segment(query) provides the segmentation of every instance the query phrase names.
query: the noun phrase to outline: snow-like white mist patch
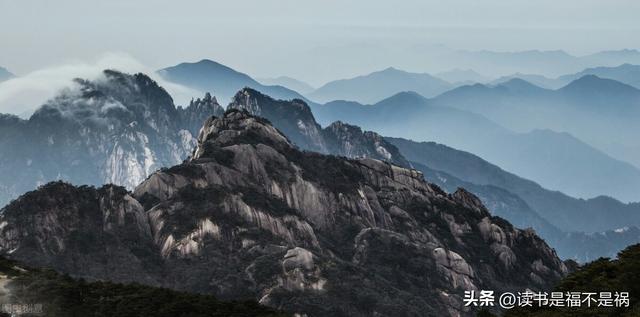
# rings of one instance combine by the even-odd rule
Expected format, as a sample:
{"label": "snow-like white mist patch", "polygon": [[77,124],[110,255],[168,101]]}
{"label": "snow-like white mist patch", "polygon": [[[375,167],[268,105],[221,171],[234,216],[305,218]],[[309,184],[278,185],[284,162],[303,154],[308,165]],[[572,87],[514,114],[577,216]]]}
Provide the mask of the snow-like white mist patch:
{"label": "snow-like white mist patch", "polygon": [[204,94],[196,90],[163,80],[154,70],[144,65],[129,55],[122,53],[105,53],[93,61],[83,61],[48,67],[0,83],[0,113],[8,113],[27,118],[37,109],[64,89],[73,90],[77,88],[72,79],[77,78],[92,80],[98,80],[105,69],[111,69],[127,73],[144,73],[156,81],[172,96],[176,105],[186,105],[193,97],[200,97]]}

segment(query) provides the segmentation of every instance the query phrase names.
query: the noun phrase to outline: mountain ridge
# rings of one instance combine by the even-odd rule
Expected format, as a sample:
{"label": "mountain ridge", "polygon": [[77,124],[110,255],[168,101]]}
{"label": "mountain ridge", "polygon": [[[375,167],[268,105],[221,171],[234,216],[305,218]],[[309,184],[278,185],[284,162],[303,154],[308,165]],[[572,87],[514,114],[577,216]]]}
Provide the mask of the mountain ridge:
{"label": "mountain ridge", "polygon": [[[0,228],[0,250],[12,258],[30,264],[47,265],[79,277],[155,284],[176,289],[211,293],[222,299],[255,298],[263,304],[290,312],[310,312],[322,316],[358,316],[424,313],[470,316],[475,313],[462,306],[460,289],[492,289],[499,290],[549,287],[567,273],[567,268],[547,245],[531,231],[516,229],[503,219],[492,217],[476,197],[461,189],[450,195],[425,182],[419,172],[369,158],[354,160],[300,151],[266,120],[252,116],[244,110],[230,109],[222,117],[208,119],[198,137],[198,145],[191,158],[182,164],[154,173],[130,193],[120,187],[106,186],[99,189],[56,183],[27,194],[4,208],[0,214],[0,221],[8,223]],[[369,296],[365,298],[352,295],[354,285]]]}

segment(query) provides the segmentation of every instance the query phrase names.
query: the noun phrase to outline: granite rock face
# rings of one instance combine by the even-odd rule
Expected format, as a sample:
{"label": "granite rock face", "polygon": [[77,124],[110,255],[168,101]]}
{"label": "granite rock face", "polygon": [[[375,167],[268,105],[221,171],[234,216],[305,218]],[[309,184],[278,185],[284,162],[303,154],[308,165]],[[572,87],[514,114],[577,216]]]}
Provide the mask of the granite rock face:
{"label": "granite rock face", "polygon": [[372,158],[387,161],[400,166],[407,167],[412,166],[402,155],[397,148],[375,132],[363,131],[360,127],[337,121],[324,128],[318,124],[310,108],[304,101],[297,99],[288,101],[282,100],[276,100],[270,97],[250,88],[244,88],[237,93],[227,109],[236,109],[245,110],[253,115],[263,117],[267,119],[296,145],[301,149],[320,153],[337,155],[352,158]]}
{"label": "granite rock face", "polygon": [[301,151],[266,120],[233,108],[220,117],[208,119],[200,132],[191,158],[179,165],[153,173],[131,192],[116,186],[76,187],[63,183],[53,183],[26,194],[0,211],[0,251],[8,257],[33,265],[48,266],[77,277],[139,283],[217,295],[221,299],[255,298],[263,304],[296,313],[320,316],[468,316],[475,315],[461,304],[464,290],[520,291],[524,289],[548,289],[568,271],[551,248],[532,231],[517,229],[503,219],[491,216],[478,198],[463,189],[448,195],[438,187],[425,182],[420,172],[370,158],[352,159]]}
{"label": "granite rock face", "polygon": [[176,108],[170,95],[155,82],[144,74],[130,75],[107,69],[99,79],[91,80],[76,79],[73,87],[62,91],[37,110],[27,121],[8,115],[0,116],[0,178],[0,207],[24,192],[51,181],[63,180],[78,184],[98,185],[112,183],[132,189],[153,172],[162,167],[175,165],[186,159],[194,146],[197,133],[205,120],[212,115],[221,115],[225,110],[209,95],[193,102],[186,108]]}

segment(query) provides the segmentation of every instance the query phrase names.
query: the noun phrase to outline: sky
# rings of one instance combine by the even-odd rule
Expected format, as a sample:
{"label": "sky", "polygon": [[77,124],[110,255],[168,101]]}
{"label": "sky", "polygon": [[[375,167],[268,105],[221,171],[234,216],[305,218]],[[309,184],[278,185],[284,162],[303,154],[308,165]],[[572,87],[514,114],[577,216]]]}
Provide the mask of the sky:
{"label": "sky", "polygon": [[640,48],[638,36],[640,29],[640,0],[458,0],[439,1],[419,0],[391,1],[361,0],[244,0],[222,1],[115,0],[105,1],[70,0],[0,0],[0,65],[19,75],[66,64],[94,62],[106,53],[126,54],[150,69],[156,69],[187,61],[195,61],[205,58],[212,59],[256,77],[293,76],[317,86],[331,79],[348,77],[390,66],[401,66],[416,71],[440,71],[437,61],[420,59],[420,54],[405,54],[418,48],[427,50],[443,48],[473,50],[517,51],[530,49],[549,50],[561,49],[577,56],[607,49]]}

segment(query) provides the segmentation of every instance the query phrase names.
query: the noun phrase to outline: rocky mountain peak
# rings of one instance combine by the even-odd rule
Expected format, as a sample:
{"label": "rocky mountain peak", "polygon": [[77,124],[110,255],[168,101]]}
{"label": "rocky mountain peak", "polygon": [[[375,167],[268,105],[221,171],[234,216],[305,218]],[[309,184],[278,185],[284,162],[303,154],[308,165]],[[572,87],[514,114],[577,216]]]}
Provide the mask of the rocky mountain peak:
{"label": "rocky mountain peak", "polygon": [[[566,268],[551,249],[532,232],[517,229],[501,218],[492,217],[474,195],[462,190],[450,195],[425,181],[420,172],[370,158],[351,159],[297,150],[269,121],[251,115],[246,111],[231,108],[221,117],[210,117],[201,130],[193,159],[155,172],[130,193],[119,187],[78,187],[62,184],[47,186],[29,194],[0,210],[0,253],[31,265],[46,266],[82,278],[141,283],[216,295],[223,299],[255,298],[263,304],[294,313],[328,316],[415,315],[474,315],[462,302],[463,290],[491,289],[498,292],[548,288],[566,273]],[[336,124],[333,128],[351,130],[348,126]],[[354,287],[366,297],[353,296]]]}
{"label": "rocky mountain peak", "polygon": [[344,156],[352,158],[365,158],[367,157],[387,161],[402,167],[411,167],[411,164],[406,160],[395,146],[387,142],[383,137],[376,133],[371,131],[365,131],[364,133],[360,127],[348,124],[341,121],[337,121],[323,129],[323,133],[327,142],[328,148],[330,153]]}
{"label": "rocky mountain peak", "polygon": [[170,95],[151,78],[143,74],[129,74],[107,69],[96,79],[75,79],[75,85],[61,91],[35,112],[28,121],[6,116],[0,118],[0,161],[9,163],[0,165],[0,206],[21,194],[52,180],[64,180],[77,184],[98,185],[112,183],[132,189],[153,172],[159,168],[178,164],[188,157],[196,145],[196,136],[204,121],[212,115],[221,115],[224,111],[211,94],[196,100],[187,108],[176,108]]}
{"label": "rocky mountain peak", "polygon": [[207,157],[211,150],[235,144],[267,144],[279,149],[292,148],[293,146],[286,137],[266,120],[249,114],[247,110],[229,109],[221,118],[212,117],[207,120],[201,130],[197,139],[197,148],[194,150],[193,159],[198,159]]}
{"label": "rocky mountain peak", "polygon": [[327,153],[325,141],[322,137],[321,127],[316,121],[308,105],[303,101],[299,99],[294,99],[289,101],[281,100],[276,100],[253,89],[249,88],[244,88],[235,95],[227,109],[238,109],[245,110],[252,115],[266,118],[270,121],[280,130],[289,137],[291,141],[301,148],[323,153]]}

